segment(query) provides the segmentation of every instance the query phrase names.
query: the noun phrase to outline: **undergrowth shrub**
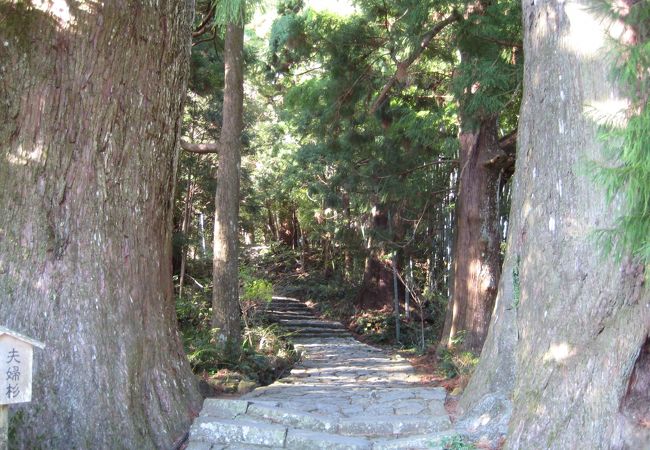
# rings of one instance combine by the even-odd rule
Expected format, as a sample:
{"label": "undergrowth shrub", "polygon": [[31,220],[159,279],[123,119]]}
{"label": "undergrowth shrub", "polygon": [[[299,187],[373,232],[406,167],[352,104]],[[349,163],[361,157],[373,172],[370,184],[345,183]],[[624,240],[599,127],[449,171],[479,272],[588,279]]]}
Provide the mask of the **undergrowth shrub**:
{"label": "undergrowth shrub", "polygon": [[426,320],[422,322],[418,318],[408,321],[403,318],[400,322],[400,341],[396,343],[396,333],[395,329],[396,321],[395,316],[391,310],[373,310],[363,312],[354,316],[351,323],[351,327],[352,331],[368,340],[369,342],[378,344],[395,345],[407,350],[409,349],[422,354],[428,347],[437,341],[437,331],[436,327]]}
{"label": "undergrowth shrub", "polygon": [[[264,314],[265,305],[270,302],[273,294],[273,285],[267,280],[256,277],[253,271],[245,268],[240,272],[240,303],[243,325],[242,348],[234,349],[219,344],[215,334],[217,330],[212,328],[211,284],[208,280],[198,280],[202,283],[185,286],[183,298],[177,298],[176,308],[179,325],[186,353],[193,371],[208,380],[218,380],[214,383],[244,382],[253,385],[264,385],[269,384],[289,371],[298,358],[286,332],[276,324],[270,324]],[[236,389],[237,383],[232,387],[221,389],[226,391]],[[199,288],[197,284],[201,284],[204,288]]]}
{"label": "undergrowth shrub", "polygon": [[353,318],[352,324],[352,328],[354,332],[367,338],[370,342],[377,343],[389,343],[395,336],[395,317],[391,311],[378,310],[380,311],[366,311]]}
{"label": "undergrowth shrub", "polygon": [[455,337],[449,347],[443,348],[439,351],[439,357],[440,361],[439,368],[444,375],[448,378],[459,377],[459,385],[463,390],[469,381],[474,370],[480,358],[472,352],[460,350],[459,347],[463,340],[466,333],[460,332]]}

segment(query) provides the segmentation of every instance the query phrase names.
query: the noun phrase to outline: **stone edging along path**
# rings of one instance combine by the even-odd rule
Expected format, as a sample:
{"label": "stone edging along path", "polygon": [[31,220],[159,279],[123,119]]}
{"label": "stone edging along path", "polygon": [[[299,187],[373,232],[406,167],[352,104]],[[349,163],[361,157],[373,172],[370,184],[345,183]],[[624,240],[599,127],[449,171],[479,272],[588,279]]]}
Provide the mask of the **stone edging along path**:
{"label": "stone edging along path", "polygon": [[[303,361],[292,370],[290,376],[265,387],[259,388],[237,399],[206,399],[200,415],[191,427],[187,450],[253,449],[260,448],[285,449],[405,449],[444,448],[443,442],[455,433],[444,407],[445,389],[420,386],[410,363],[402,358],[390,356],[383,351],[359,342],[352,338],[340,324],[316,319],[303,303],[293,299],[275,298],[271,306],[277,313],[278,321],[287,320],[295,322],[283,324],[296,332],[295,346],[303,355]],[[288,319],[281,314],[283,309],[295,315]]]}

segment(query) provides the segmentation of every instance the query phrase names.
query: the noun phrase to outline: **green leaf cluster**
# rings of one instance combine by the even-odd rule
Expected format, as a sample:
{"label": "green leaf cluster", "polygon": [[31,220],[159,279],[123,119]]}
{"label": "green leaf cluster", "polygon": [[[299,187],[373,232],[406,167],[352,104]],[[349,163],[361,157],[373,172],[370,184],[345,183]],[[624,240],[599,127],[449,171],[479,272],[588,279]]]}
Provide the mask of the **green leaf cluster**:
{"label": "green leaf cluster", "polygon": [[615,59],[615,63],[612,73],[620,88],[629,101],[629,108],[625,111],[626,119],[624,126],[612,121],[601,128],[601,136],[606,143],[606,149],[611,165],[592,165],[595,180],[605,188],[608,201],[617,204],[622,203],[621,212],[611,229],[598,231],[605,252],[620,259],[624,255],[628,254],[646,266],[650,263],[650,110],[648,102],[650,90],[650,8],[646,2],[637,2],[624,11],[615,11],[609,3],[600,4],[606,7],[607,15],[621,21],[635,36],[632,43],[612,42]]}

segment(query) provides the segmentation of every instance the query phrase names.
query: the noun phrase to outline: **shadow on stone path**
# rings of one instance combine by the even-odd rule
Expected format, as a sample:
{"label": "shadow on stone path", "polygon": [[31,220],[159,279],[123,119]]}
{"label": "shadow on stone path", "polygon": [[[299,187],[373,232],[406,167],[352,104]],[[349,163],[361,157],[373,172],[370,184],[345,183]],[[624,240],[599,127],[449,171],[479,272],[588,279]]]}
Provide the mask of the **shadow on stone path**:
{"label": "shadow on stone path", "polygon": [[[290,376],[265,387],[261,387],[238,399],[206,399],[201,413],[191,428],[188,450],[249,449],[263,448],[284,449],[406,449],[443,448],[442,442],[453,434],[450,421],[444,407],[445,389],[420,386],[411,365],[405,360],[359,342],[352,338],[340,324],[331,326],[313,316],[290,319],[304,321],[302,325],[294,323],[296,333],[295,346],[303,355],[303,361],[292,370]],[[282,318],[280,307],[294,307],[302,310],[297,300],[278,298],[272,305]],[[321,337],[314,328],[325,329]]]}

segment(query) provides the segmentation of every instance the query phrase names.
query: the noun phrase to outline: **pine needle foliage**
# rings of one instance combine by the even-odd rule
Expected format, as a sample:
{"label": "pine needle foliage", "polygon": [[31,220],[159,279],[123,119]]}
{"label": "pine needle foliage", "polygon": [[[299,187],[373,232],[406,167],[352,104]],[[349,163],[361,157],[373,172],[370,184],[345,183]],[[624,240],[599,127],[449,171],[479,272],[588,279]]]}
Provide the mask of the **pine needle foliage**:
{"label": "pine needle foliage", "polygon": [[605,188],[607,200],[611,203],[621,203],[621,213],[614,223],[613,228],[597,232],[605,253],[620,259],[625,255],[630,255],[644,265],[650,264],[650,109],[647,104],[650,93],[650,3],[643,1],[637,2],[624,10],[616,10],[611,3],[603,1],[598,4],[600,11],[605,11],[608,16],[620,21],[633,31],[635,36],[632,42],[624,43],[617,41],[612,42],[615,59],[612,74],[623,94],[629,101],[625,123],[622,127],[619,121],[612,120],[600,128],[601,137],[605,141],[606,155],[611,163],[610,165],[592,164],[594,180]]}
{"label": "pine needle foliage", "polygon": [[497,0],[475,9],[460,23],[456,35],[456,39],[461,58],[453,83],[454,94],[459,101],[465,128],[472,128],[483,119],[497,114],[502,116],[502,126],[508,130],[515,128],[517,116],[521,95],[523,68],[522,34],[521,25],[521,2],[517,0]]}
{"label": "pine needle foliage", "polygon": [[215,23],[219,25],[225,25],[229,23],[236,23],[241,24],[245,23],[245,7],[247,3],[246,0],[220,0],[214,2],[215,6]]}
{"label": "pine needle foliage", "polygon": [[[375,112],[370,112],[371,103],[388,79],[395,73],[397,61],[404,61],[420,42],[423,34],[450,14],[450,7],[443,2],[404,0],[393,2],[365,0],[357,3],[358,13],[344,17],[335,14],[297,8],[287,2],[273,26],[269,46],[269,66],[271,77],[283,92],[281,116],[299,145],[283,177],[300,187],[299,213],[304,232],[315,240],[327,236],[350,247],[365,243],[360,224],[367,223],[372,206],[380,204],[395,211],[399,209],[407,225],[420,225],[414,238],[414,229],[405,233],[413,248],[426,238],[424,225],[433,213],[429,192],[446,191],[453,162],[434,164],[437,159],[451,161],[455,158],[457,129],[456,104],[448,94],[452,71],[453,47],[441,44],[452,32],[440,33],[440,43],[433,45],[409,68],[407,76],[400,80],[384,105]],[[392,240],[391,236],[376,236],[381,240]],[[314,220],[315,213],[326,220]],[[359,253],[367,251],[360,246]]]}

